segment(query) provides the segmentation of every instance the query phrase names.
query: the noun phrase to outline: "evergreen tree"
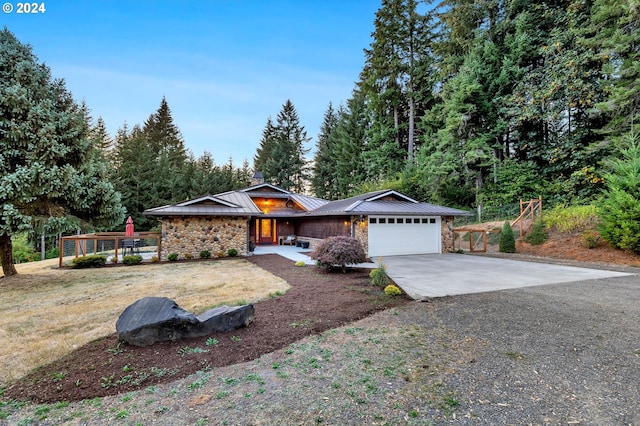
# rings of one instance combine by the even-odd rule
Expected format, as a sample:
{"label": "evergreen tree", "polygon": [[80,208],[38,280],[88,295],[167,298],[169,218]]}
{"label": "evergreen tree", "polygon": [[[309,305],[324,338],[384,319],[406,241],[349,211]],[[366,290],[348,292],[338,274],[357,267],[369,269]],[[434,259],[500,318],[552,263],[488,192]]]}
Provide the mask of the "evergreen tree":
{"label": "evergreen tree", "polygon": [[516,248],[515,239],[513,231],[508,221],[505,221],[503,227],[501,234],[500,232],[499,245],[499,252],[506,253],[516,253]]}
{"label": "evergreen tree", "polygon": [[135,125],[129,133],[126,122],[123,127],[116,134],[114,158],[117,169],[114,185],[122,192],[122,201],[128,215],[132,216],[137,229],[148,230],[156,224],[142,213],[145,209],[162,205],[157,195],[156,184],[165,185],[164,181],[157,182],[156,177],[156,157],[149,146],[139,125]]}
{"label": "evergreen tree", "polygon": [[304,145],[311,139],[307,137],[306,131],[300,124],[296,110],[291,101],[287,100],[277,117],[276,124],[272,129],[264,129],[269,131],[269,139],[265,140],[265,144],[261,144],[262,151],[255,156],[259,159],[258,164],[262,164],[262,170],[265,180],[285,189],[300,192],[305,190],[307,179],[307,169],[305,155],[309,151]]}
{"label": "evergreen tree", "polygon": [[363,156],[366,148],[366,134],[367,127],[365,99],[361,92],[354,91],[352,98],[348,100],[346,109],[342,110],[331,138],[331,142],[333,154],[335,181],[335,193],[332,198],[343,198],[351,195],[355,187],[366,180],[366,161]]}
{"label": "evergreen tree", "polygon": [[338,114],[333,108],[330,102],[324,115],[323,122],[320,128],[316,144],[316,149],[313,162],[313,173],[311,179],[311,188],[316,197],[327,199],[332,199],[331,195],[332,191],[331,188],[335,186],[335,172],[333,152],[332,135],[336,127],[338,120]]}
{"label": "evergreen tree", "polygon": [[597,0],[593,3],[590,25],[586,25],[582,40],[585,45],[595,51],[596,55],[607,61],[607,71],[602,77],[602,83],[609,92],[609,96],[597,106],[612,114],[612,118],[607,127],[608,133],[615,136],[623,135],[640,122],[640,54],[640,8],[635,0]]}
{"label": "evergreen tree", "polygon": [[276,135],[276,128],[270,115],[263,130],[260,144],[256,151],[254,158],[254,170],[264,172],[265,171],[267,162],[272,155],[273,148],[275,143]]}
{"label": "evergreen tree", "polygon": [[[380,130],[370,138],[374,146],[384,146],[385,142],[393,142],[405,152],[405,157],[412,163],[415,149],[417,117],[421,115],[424,107],[423,103],[429,99],[432,87],[429,77],[433,60],[432,51],[433,24],[431,13],[423,14],[418,12],[418,2],[414,0],[383,0],[382,5],[375,15],[373,40],[369,49],[365,49],[365,66],[361,74],[360,89],[368,99],[368,105]],[[376,135],[393,136],[388,140],[381,140],[376,144]],[[381,152],[388,151],[384,147]]]}
{"label": "evergreen tree", "polygon": [[125,218],[119,195],[108,181],[102,179],[107,169],[89,135],[89,124],[85,119],[85,111],[73,99],[62,80],[54,80],[48,67],[39,63],[30,46],[22,44],[12,33],[5,29],[0,32],[0,165],[0,256],[5,277],[18,273],[13,265],[11,236],[18,232],[33,229],[36,223],[46,232],[59,232],[77,226],[79,221],[95,228],[109,227]]}
{"label": "evergreen tree", "polygon": [[624,140],[626,145],[621,152],[621,158],[610,161],[611,172],[605,175],[606,189],[600,208],[601,228],[600,232],[603,238],[609,242],[615,247],[631,252],[640,254],[640,137],[632,132],[625,135]]}

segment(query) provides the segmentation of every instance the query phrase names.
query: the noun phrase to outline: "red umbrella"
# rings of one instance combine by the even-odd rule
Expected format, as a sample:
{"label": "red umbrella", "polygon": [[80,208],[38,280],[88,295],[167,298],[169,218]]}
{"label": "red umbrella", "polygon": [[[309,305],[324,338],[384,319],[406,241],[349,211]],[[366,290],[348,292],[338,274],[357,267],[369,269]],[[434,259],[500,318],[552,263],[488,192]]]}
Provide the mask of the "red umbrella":
{"label": "red umbrella", "polygon": [[131,216],[129,216],[126,222],[126,226],[125,235],[128,236],[134,236],[134,225]]}

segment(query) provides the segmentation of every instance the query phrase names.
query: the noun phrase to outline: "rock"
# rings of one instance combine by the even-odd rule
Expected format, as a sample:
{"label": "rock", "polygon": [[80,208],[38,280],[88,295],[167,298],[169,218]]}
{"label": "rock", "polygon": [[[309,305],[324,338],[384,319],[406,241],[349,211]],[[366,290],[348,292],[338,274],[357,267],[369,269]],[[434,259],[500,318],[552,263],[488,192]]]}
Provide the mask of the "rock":
{"label": "rock", "polygon": [[226,332],[248,326],[253,320],[255,312],[252,304],[234,307],[224,306],[212,309],[198,316],[194,315],[178,306],[175,301],[164,297],[147,297],[137,301],[126,308],[116,322],[116,330],[120,340],[136,346],[146,346],[157,342],[206,336],[216,332]]}

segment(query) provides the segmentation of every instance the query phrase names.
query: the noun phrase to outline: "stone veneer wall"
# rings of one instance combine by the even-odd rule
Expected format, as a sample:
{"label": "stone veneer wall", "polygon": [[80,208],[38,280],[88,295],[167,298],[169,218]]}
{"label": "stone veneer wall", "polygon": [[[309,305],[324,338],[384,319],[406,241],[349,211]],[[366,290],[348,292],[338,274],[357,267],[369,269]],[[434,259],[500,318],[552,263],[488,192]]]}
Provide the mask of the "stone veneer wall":
{"label": "stone veneer wall", "polygon": [[442,253],[450,253],[454,252],[455,245],[454,228],[453,221],[454,223],[454,217],[450,216],[442,216],[441,219],[442,248]]}
{"label": "stone veneer wall", "polygon": [[354,221],[354,237],[358,239],[361,243],[363,247],[366,254],[368,254],[368,216],[366,216],[362,219],[358,218],[360,217],[353,216],[351,221]]}
{"label": "stone veneer wall", "polygon": [[192,255],[194,259],[199,258],[199,253],[203,250],[211,251],[212,257],[222,252],[226,253],[230,249],[235,249],[241,254],[247,254],[248,219],[243,217],[214,216],[216,217],[199,216],[195,217],[168,217],[162,219],[162,240],[161,261],[167,260],[168,254],[177,253],[180,259],[184,259],[186,254]]}

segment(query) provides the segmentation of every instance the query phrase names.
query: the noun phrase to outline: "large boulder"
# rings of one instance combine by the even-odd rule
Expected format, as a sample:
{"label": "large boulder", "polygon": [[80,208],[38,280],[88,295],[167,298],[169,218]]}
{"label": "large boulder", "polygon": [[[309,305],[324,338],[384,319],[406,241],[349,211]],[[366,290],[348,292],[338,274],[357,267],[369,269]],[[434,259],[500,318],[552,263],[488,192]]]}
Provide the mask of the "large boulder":
{"label": "large boulder", "polygon": [[116,323],[116,330],[120,340],[136,346],[146,346],[157,342],[206,336],[216,332],[226,332],[248,326],[253,320],[255,312],[252,304],[232,307],[224,306],[209,310],[197,316],[179,307],[176,302],[165,297],[145,297],[128,306],[122,313]]}

